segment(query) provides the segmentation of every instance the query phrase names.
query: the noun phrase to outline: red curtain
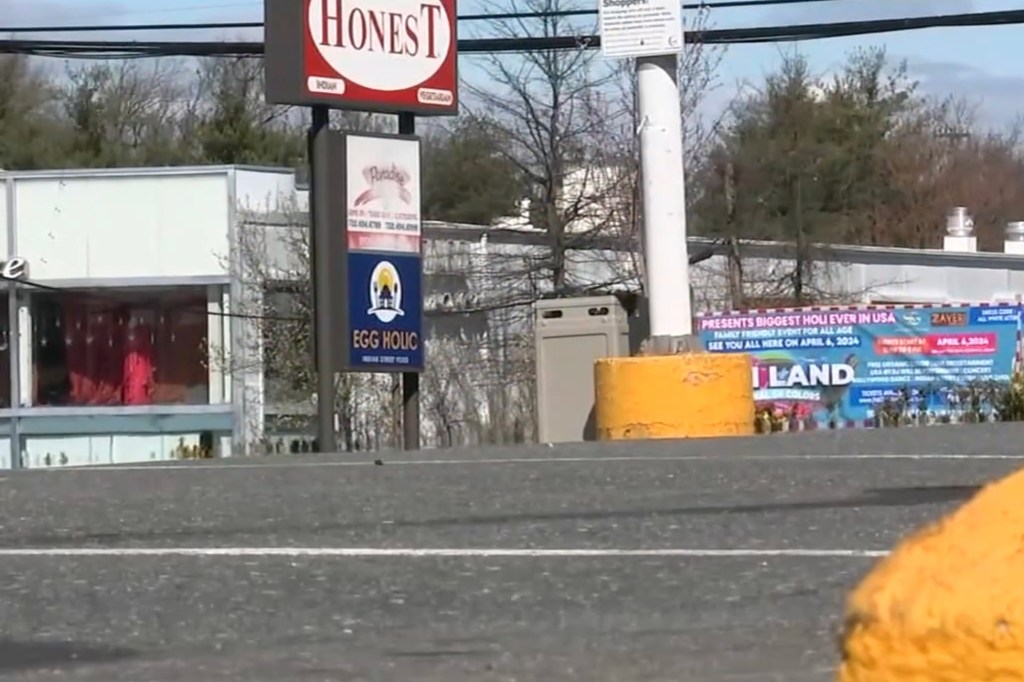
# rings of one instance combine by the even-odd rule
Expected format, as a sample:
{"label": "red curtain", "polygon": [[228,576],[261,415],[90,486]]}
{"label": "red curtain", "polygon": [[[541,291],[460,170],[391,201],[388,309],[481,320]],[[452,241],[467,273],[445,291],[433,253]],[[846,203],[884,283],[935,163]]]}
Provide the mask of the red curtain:
{"label": "red curtain", "polygon": [[133,318],[129,310],[123,307],[113,309],[68,302],[63,305],[64,314],[65,348],[69,387],[68,403],[75,405],[129,405],[150,404],[152,395],[153,355],[152,331],[149,325]]}
{"label": "red curtain", "polygon": [[122,401],[124,405],[137,405],[150,404],[152,400],[154,384],[153,380],[154,370],[152,327],[141,319],[132,317],[128,322],[123,369],[122,392]]}
{"label": "red curtain", "polygon": [[144,307],[64,300],[54,312],[57,317],[47,324],[49,335],[48,339],[37,338],[37,343],[63,344],[63,348],[43,359],[37,369],[37,404],[120,405],[172,404],[204,399],[196,389],[207,383],[205,342],[206,332],[205,298],[197,298],[194,304],[190,301],[165,308],[155,305]]}
{"label": "red curtain", "polygon": [[187,302],[181,307],[190,306],[191,310],[184,309],[168,310],[161,318],[163,324],[156,338],[158,363],[154,391],[154,403],[188,403],[190,388],[206,385],[208,381],[206,347],[205,343],[207,322],[206,314],[195,312],[205,306],[205,299],[198,299],[193,302]]}

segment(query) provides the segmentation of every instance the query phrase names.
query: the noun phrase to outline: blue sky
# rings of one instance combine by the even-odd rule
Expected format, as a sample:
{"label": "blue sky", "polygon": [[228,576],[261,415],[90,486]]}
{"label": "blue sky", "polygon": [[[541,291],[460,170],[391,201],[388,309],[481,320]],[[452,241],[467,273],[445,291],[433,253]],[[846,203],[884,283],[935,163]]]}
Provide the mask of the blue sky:
{"label": "blue sky", "polygon": [[[815,71],[825,73],[838,67],[851,49],[865,45],[884,46],[893,58],[907,60],[912,74],[926,92],[940,96],[950,94],[966,96],[979,105],[979,115],[986,124],[1003,126],[1024,110],[1024,74],[1016,65],[1024,26],[938,29],[905,33],[800,43],[799,49],[807,55]],[[0,0],[0,21],[5,27],[30,24],[121,23],[208,21],[256,21],[262,18],[262,0],[57,0]],[[711,28],[758,26],[1014,9],[1024,9],[1024,0],[826,0],[798,6],[755,9],[714,10],[710,16]],[[757,84],[765,74],[776,68],[789,45],[729,46],[719,72],[720,86],[707,103],[711,109],[722,108],[742,83]],[[459,13],[481,12],[480,0],[462,0]]]}

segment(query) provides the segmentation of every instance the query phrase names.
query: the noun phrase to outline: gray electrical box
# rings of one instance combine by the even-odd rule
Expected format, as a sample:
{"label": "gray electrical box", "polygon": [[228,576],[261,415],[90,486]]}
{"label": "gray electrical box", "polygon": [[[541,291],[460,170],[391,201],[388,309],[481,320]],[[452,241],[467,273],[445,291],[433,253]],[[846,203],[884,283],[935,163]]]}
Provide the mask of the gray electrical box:
{"label": "gray electrical box", "polygon": [[635,297],[624,299],[611,295],[542,300],[535,303],[535,332],[538,440],[542,442],[577,442],[595,439],[594,409],[594,361],[599,358],[628,356],[635,352],[646,335],[642,301]]}

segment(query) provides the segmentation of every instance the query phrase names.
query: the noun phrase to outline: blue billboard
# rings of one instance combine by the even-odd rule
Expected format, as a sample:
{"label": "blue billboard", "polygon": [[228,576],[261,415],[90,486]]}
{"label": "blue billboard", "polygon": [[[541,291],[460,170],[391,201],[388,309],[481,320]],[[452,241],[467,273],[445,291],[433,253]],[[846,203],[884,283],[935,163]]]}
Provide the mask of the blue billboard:
{"label": "blue billboard", "polygon": [[1018,305],[984,305],[830,309],[805,309],[701,315],[698,319],[698,332],[704,348],[711,352],[745,352],[754,358],[752,382],[755,401],[797,413],[810,421],[825,424],[837,421],[869,424],[880,406],[888,402],[909,398],[915,407],[939,414],[949,413],[958,403],[960,390],[972,384],[1009,381],[1016,365],[1018,332],[1021,316]]}
{"label": "blue billboard", "polygon": [[356,371],[420,371],[424,368],[423,309],[421,260],[418,255],[380,254],[365,252],[349,252],[347,256],[348,330],[349,368]]}

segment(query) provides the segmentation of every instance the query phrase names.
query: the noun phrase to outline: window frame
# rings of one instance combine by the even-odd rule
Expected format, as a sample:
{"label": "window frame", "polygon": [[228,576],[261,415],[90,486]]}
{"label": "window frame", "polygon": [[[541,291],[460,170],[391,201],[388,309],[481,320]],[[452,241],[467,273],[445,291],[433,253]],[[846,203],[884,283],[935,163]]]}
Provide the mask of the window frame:
{"label": "window frame", "polygon": [[[153,307],[155,311],[170,303],[173,311],[173,300],[194,298],[198,315],[206,319],[201,341],[206,350],[206,358],[203,362],[205,375],[202,385],[205,389],[205,398],[198,402],[154,402],[134,405],[118,404],[40,404],[38,397],[38,366],[36,362],[36,339],[38,306],[41,300],[51,299],[64,293],[36,289],[30,286],[18,286],[17,301],[19,327],[18,336],[20,349],[18,367],[20,382],[19,411],[48,414],[88,411],[147,414],[223,405],[225,402],[211,402],[218,397],[213,385],[213,374],[210,370],[210,338],[220,338],[222,330],[214,327],[219,321],[220,316],[210,312],[210,301],[215,289],[219,311],[222,291],[226,291],[227,285],[213,286],[190,282],[180,284],[165,284],[150,286],[86,286],[67,287],[68,293],[81,295],[84,299],[94,295],[100,301],[109,302],[112,309],[122,305],[131,306],[134,302],[144,308]],[[200,300],[205,311],[199,307]]]}

